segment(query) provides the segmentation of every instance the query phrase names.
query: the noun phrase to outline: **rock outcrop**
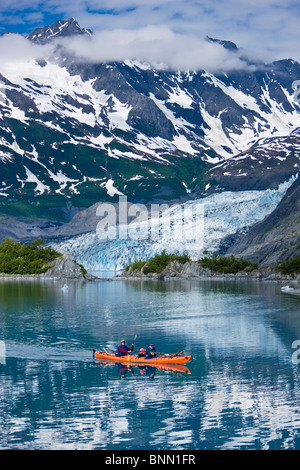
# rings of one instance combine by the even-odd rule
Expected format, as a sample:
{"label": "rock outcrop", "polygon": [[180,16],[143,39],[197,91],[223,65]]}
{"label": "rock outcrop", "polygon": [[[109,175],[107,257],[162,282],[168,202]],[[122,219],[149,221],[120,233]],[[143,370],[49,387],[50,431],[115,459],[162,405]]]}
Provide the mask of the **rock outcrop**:
{"label": "rock outcrop", "polygon": [[83,267],[76,262],[73,256],[69,253],[64,253],[63,255],[55,260],[52,267],[44,273],[40,275],[40,277],[49,278],[71,279],[80,280],[91,279],[94,277],[87,273]]}

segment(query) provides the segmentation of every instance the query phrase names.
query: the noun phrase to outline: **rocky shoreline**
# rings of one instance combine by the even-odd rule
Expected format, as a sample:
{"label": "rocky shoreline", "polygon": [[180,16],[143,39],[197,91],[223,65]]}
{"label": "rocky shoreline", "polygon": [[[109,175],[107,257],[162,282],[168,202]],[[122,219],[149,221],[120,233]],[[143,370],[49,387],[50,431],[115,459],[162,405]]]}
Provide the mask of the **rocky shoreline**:
{"label": "rocky shoreline", "polygon": [[295,288],[300,287],[300,274],[292,275],[285,275],[279,272],[276,272],[274,267],[268,266],[264,266],[257,269],[251,270],[247,268],[243,271],[233,274],[224,274],[213,271],[211,269],[202,267],[198,261],[189,261],[183,264],[177,261],[172,261],[162,272],[145,274],[140,270],[129,270],[119,275],[118,278],[125,279],[150,279],[159,280],[182,279],[214,279],[218,280],[235,279],[249,279],[267,281],[271,281],[290,282]]}
{"label": "rocky shoreline", "polygon": [[247,268],[243,271],[233,274],[222,274],[203,267],[196,261],[189,261],[183,264],[178,261],[172,261],[162,272],[145,274],[140,270],[128,270],[112,278],[99,278],[86,272],[84,268],[76,262],[71,253],[63,253],[63,255],[55,260],[51,268],[44,273],[40,274],[25,275],[17,274],[0,274],[0,280],[69,280],[88,281],[137,280],[157,280],[161,281],[174,280],[190,280],[194,279],[205,280],[246,280],[275,281],[289,284],[294,289],[293,294],[300,295],[300,274],[294,275],[285,275],[275,271],[274,267],[266,266],[251,270]]}

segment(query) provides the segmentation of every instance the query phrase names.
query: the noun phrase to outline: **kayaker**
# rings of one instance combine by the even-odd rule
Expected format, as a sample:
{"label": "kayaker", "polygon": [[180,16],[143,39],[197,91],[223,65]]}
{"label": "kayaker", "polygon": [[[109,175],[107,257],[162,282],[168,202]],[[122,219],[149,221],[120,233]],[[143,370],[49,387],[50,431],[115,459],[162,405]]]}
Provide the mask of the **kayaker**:
{"label": "kayaker", "polygon": [[126,347],[126,342],[125,340],[121,340],[120,345],[118,348],[117,356],[126,356],[131,352],[133,351],[134,346],[133,343],[130,349],[127,345]]}
{"label": "kayaker", "polygon": [[148,359],[151,359],[157,357],[157,353],[156,351],[153,343],[151,343],[147,349],[146,352],[146,357],[144,358]]}
{"label": "kayaker", "polygon": [[145,357],[146,355],[146,350],[143,348],[141,348],[138,354],[138,357]]}

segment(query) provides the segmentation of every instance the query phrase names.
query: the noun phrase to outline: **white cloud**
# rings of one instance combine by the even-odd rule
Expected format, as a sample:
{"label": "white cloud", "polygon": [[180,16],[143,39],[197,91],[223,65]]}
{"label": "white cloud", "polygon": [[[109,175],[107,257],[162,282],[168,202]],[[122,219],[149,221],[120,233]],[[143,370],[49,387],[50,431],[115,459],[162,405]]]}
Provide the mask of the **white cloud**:
{"label": "white cloud", "polygon": [[[73,16],[85,27],[89,27],[94,30],[136,29],[152,25],[165,25],[176,33],[189,34],[193,33],[199,37],[211,36],[234,41],[243,48],[265,51],[273,54],[274,58],[293,57],[299,60],[300,54],[298,48],[300,36],[299,20],[300,12],[300,5],[299,0],[286,0],[282,2],[275,0],[151,0],[65,0],[61,2],[57,0],[43,0],[44,7],[62,14],[66,18]],[[25,2],[38,2],[38,0],[21,0]]]}
{"label": "white cloud", "polygon": [[204,69],[212,71],[238,69],[247,67],[244,61],[236,54],[224,49],[221,45],[209,42],[196,36],[176,33],[164,25],[158,26],[149,26],[135,30],[123,29],[96,32],[93,37],[84,39],[77,37],[64,41],[65,47],[74,55],[90,62],[98,62],[117,61],[127,59],[138,60],[158,65],[163,64],[169,68],[177,70],[198,69]]}
{"label": "white cloud", "polygon": [[226,71],[247,68],[247,64],[240,58],[239,54],[233,53],[216,43],[212,43],[193,35],[187,35],[175,33],[165,26],[149,26],[135,30],[125,29],[98,31],[91,37],[74,36],[70,38],[61,38],[44,46],[34,44],[20,35],[14,34],[5,35],[0,40],[0,60],[3,62],[55,57],[58,44],[63,45],[66,51],[78,60],[93,63],[119,61],[128,59],[137,60],[148,63],[154,66],[176,70],[193,70],[204,69],[210,71]]}
{"label": "white cloud", "polygon": [[50,55],[53,47],[49,45],[43,46],[36,45],[31,42],[22,36],[17,34],[8,34],[0,37],[0,63],[3,65],[4,62],[21,61],[35,59],[40,59]]}
{"label": "white cloud", "polygon": [[[82,26],[96,31],[97,40],[91,45],[96,55],[100,53],[97,49],[97,41],[101,36],[107,50],[118,56],[118,52],[105,41],[112,37],[112,44],[118,45],[121,55],[132,52],[131,47],[135,41],[130,34],[130,30],[137,41],[142,34],[154,32],[158,38],[141,38],[144,48],[143,52],[147,58],[151,56],[150,45],[157,56],[157,61],[169,54],[179,53],[173,60],[176,64],[180,63],[183,68],[190,59],[191,66],[196,63],[211,63],[209,53],[217,61],[223,62],[224,51],[209,47],[202,40],[206,35],[235,42],[238,46],[267,57],[271,55],[272,60],[290,57],[300,61],[299,41],[300,30],[299,25],[300,7],[299,0],[286,0],[282,2],[274,0],[124,0],[44,0],[0,0],[0,17],[4,15],[8,22],[12,23],[14,18],[16,22],[33,21],[34,14],[44,15],[44,24],[49,24],[46,17],[50,13],[66,19],[74,16]],[[163,47],[161,52],[155,42],[159,40],[158,35],[163,33],[165,27],[166,34],[174,34],[174,48],[169,47],[167,37],[162,37]],[[226,62],[237,68],[243,64],[239,58],[230,54]],[[135,43],[137,54],[141,52],[142,46]],[[120,39],[122,35],[129,43],[123,45]],[[186,57],[182,54],[184,44],[186,48]],[[169,56],[168,63],[173,62]],[[113,36],[108,36],[111,30]],[[40,16],[39,27],[42,21]],[[198,55],[202,55],[201,61]]]}

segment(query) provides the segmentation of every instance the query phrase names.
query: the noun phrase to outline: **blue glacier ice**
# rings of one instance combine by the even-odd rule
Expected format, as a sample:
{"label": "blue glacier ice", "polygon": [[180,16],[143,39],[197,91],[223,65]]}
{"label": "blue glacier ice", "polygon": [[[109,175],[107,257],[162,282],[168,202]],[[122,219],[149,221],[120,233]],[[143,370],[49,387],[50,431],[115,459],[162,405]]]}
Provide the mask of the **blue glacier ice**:
{"label": "blue glacier ice", "polygon": [[[229,235],[246,231],[254,224],[263,219],[274,210],[297,177],[297,175],[274,190],[230,192],[224,192],[212,195],[205,198],[165,207],[161,212],[150,212],[143,217],[137,217],[129,224],[107,229],[105,233],[98,229],[93,232],[83,234],[51,245],[60,252],[68,251],[73,254],[77,262],[81,263],[91,273],[108,272],[112,275],[123,270],[125,266],[137,259],[147,260],[153,256],[165,250],[170,253],[182,254],[187,253],[195,260],[200,258],[206,251],[212,253],[217,251],[225,237]],[[114,239],[107,239],[109,234]]]}

